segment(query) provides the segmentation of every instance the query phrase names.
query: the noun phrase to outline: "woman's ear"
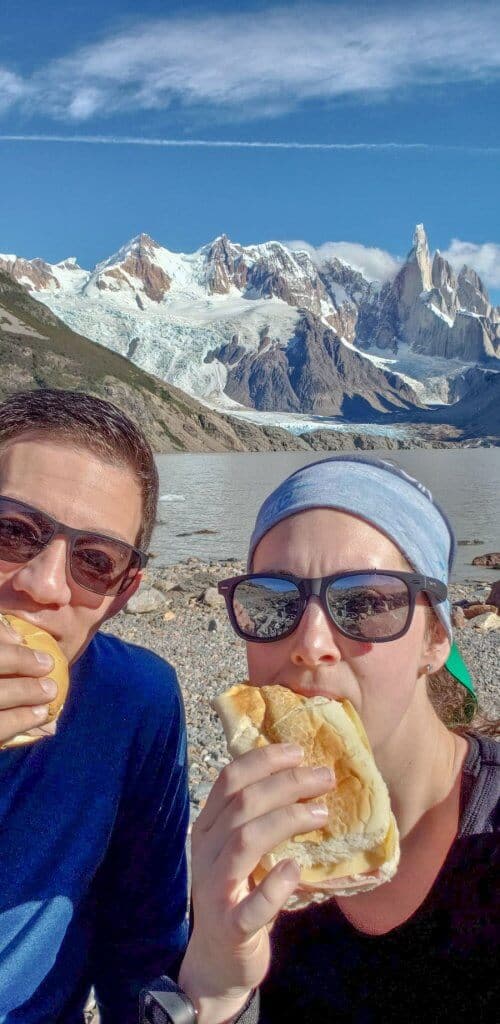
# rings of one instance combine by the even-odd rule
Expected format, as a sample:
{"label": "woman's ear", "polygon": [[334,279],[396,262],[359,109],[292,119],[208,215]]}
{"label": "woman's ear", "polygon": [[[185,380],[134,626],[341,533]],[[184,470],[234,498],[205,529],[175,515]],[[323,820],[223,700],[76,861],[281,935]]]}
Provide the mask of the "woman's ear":
{"label": "woman's ear", "polygon": [[422,663],[421,670],[422,674],[427,674],[439,671],[444,665],[448,657],[450,651],[451,643],[450,639],[443,624],[431,608],[428,613],[428,620],[422,648]]}

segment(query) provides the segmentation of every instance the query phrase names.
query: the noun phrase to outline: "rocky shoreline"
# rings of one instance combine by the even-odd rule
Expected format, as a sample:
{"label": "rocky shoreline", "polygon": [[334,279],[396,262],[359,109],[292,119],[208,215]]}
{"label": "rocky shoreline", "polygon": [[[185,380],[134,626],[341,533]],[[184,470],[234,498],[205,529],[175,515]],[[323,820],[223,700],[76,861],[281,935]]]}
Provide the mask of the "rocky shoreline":
{"label": "rocky shoreline", "polygon": [[[149,648],[173,664],[176,669],[184,697],[188,730],[190,765],[190,784],[193,818],[227,759],[221,727],[209,701],[233,683],[247,677],[244,645],[233,632],[228,621],[223,601],[216,589],[217,580],[244,572],[244,563],[236,560],[203,562],[192,558],[179,564],[151,570],[127,609],[106,625],[105,630],[127,640]],[[491,610],[477,610],[475,618],[466,619],[461,613],[463,604],[483,605],[494,582],[493,571],[491,584],[472,581],[466,584],[454,584],[451,588],[458,645],[473,674],[482,708],[488,715],[498,715],[500,711],[498,670],[500,630],[484,624]]]}

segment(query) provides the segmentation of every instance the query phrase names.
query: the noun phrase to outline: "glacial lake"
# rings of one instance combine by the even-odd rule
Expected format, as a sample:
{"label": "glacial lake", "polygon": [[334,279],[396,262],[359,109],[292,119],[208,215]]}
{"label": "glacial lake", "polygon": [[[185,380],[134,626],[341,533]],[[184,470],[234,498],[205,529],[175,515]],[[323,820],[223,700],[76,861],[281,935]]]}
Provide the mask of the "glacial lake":
{"label": "glacial lake", "polygon": [[[244,558],[257,510],[264,497],[287,475],[315,457],[306,453],[182,454],[157,456],[160,479],[159,520],[152,539],[151,550],[155,554],[154,565],[165,566],[195,555],[202,560],[236,558]],[[426,484],[448,513],[460,541],[476,541],[468,545],[459,545],[453,578],[455,582],[474,580],[492,582],[499,577],[498,571],[471,566],[473,556],[500,550],[500,536],[498,512],[500,489],[500,448],[478,449],[441,450],[421,449],[373,453],[390,459]]]}

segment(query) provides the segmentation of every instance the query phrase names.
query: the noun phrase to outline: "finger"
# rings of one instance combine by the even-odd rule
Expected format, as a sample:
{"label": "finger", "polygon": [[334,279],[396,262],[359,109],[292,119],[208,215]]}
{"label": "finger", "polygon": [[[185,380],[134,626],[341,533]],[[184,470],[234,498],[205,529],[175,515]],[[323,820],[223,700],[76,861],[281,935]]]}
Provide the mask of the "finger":
{"label": "finger", "polygon": [[204,831],[208,830],[237,792],[288,767],[300,764],[304,755],[302,748],[294,744],[270,744],[264,747],[252,750],[242,755],[225,767],[216,781],[201,815],[199,826]]}
{"label": "finger", "polygon": [[36,651],[17,643],[2,643],[0,645],[0,677],[5,676],[42,677],[49,674],[54,665],[54,661],[50,654],[40,651]]}
{"label": "finger", "polygon": [[57,684],[51,679],[40,680],[36,679],[16,677],[7,679],[0,679],[0,711],[22,707],[35,706],[48,703],[57,696]]}
{"label": "finger", "polygon": [[296,766],[279,772],[237,792],[209,829],[205,831],[204,846],[204,853],[210,860],[217,856],[229,835],[242,825],[277,809],[325,794],[335,786],[334,772],[326,766],[313,768]]}
{"label": "finger", "polygon": [[34,727],[45,723],[48,715],[48,705],[38,706],[40,707],[26,708],[18,708],[0,713],[0,746],[20,733],[25,733]]}
{"label": "finger", "polygon": [[289,859],[280,862],[251,893],[236,906],[233,911],[233,925],[241,940],[247,939],[258,932],[261,928],[269,927],[295,890],[300,880],[300,870],[295,861]]}
{"label": "finger", "polygon": [[27,735],[34,737],[35,739],[40,738],[47,736],[55,736],[57,729],[57,724],[56,720],[52,720],[41,726],[38,726],[27,731]]}
{"label": "finger", "polygon": [[213,870],[224,879],[229,879],[237,885],[248,878],[263,856],[281,843],[301,834],[307,833],[323,826],[328,819],[328,810],[324,805],[316,803],[299,803],[270,812],[244,824],[232,833],[213,860]]}

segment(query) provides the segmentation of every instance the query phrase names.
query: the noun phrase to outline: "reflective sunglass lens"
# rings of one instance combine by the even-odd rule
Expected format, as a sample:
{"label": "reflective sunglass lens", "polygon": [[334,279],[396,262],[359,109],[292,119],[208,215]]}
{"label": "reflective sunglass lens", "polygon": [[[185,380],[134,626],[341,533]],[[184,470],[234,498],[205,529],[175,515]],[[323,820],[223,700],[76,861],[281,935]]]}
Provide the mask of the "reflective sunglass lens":
{"label": "reflective sunglass lens", "polygon": [[117,542],[100,537],[84,536],[77,538],[73,547],[71,561],[71,571],[76,583],[98,594],[110,594],[115,593],[119,590],[125,574],[133,578],[139,569],[138,558],[128,547]]}
{"label": "reflective sunglass lens", "polygon": [[10,562],[23,562],[29,560],[42,550],[45,543],[45,539],[36,522],[25,516],[16,515],[15,512],[5,509],[0,511],[0,557]]}
{"label": "reflective sunglass lens", "polygon": [[327,603],[334,622],[347,634],[355,639],[368,640],[389,639],[400,633],[407,623],[410,604],[410,594],[405,582],[398,578],[389,576],[361,574],[357,576],[340,578],[331,583],[327,591]]}
{"label": "reflective sunglass lens", "polygon": [[262,576],[238,584],[233,592],[232,605],[237,625],[243,635],[250,638],[269,640],[278,638],[290,630],[300,613],[301,601],[298,589],[291,581]]}

